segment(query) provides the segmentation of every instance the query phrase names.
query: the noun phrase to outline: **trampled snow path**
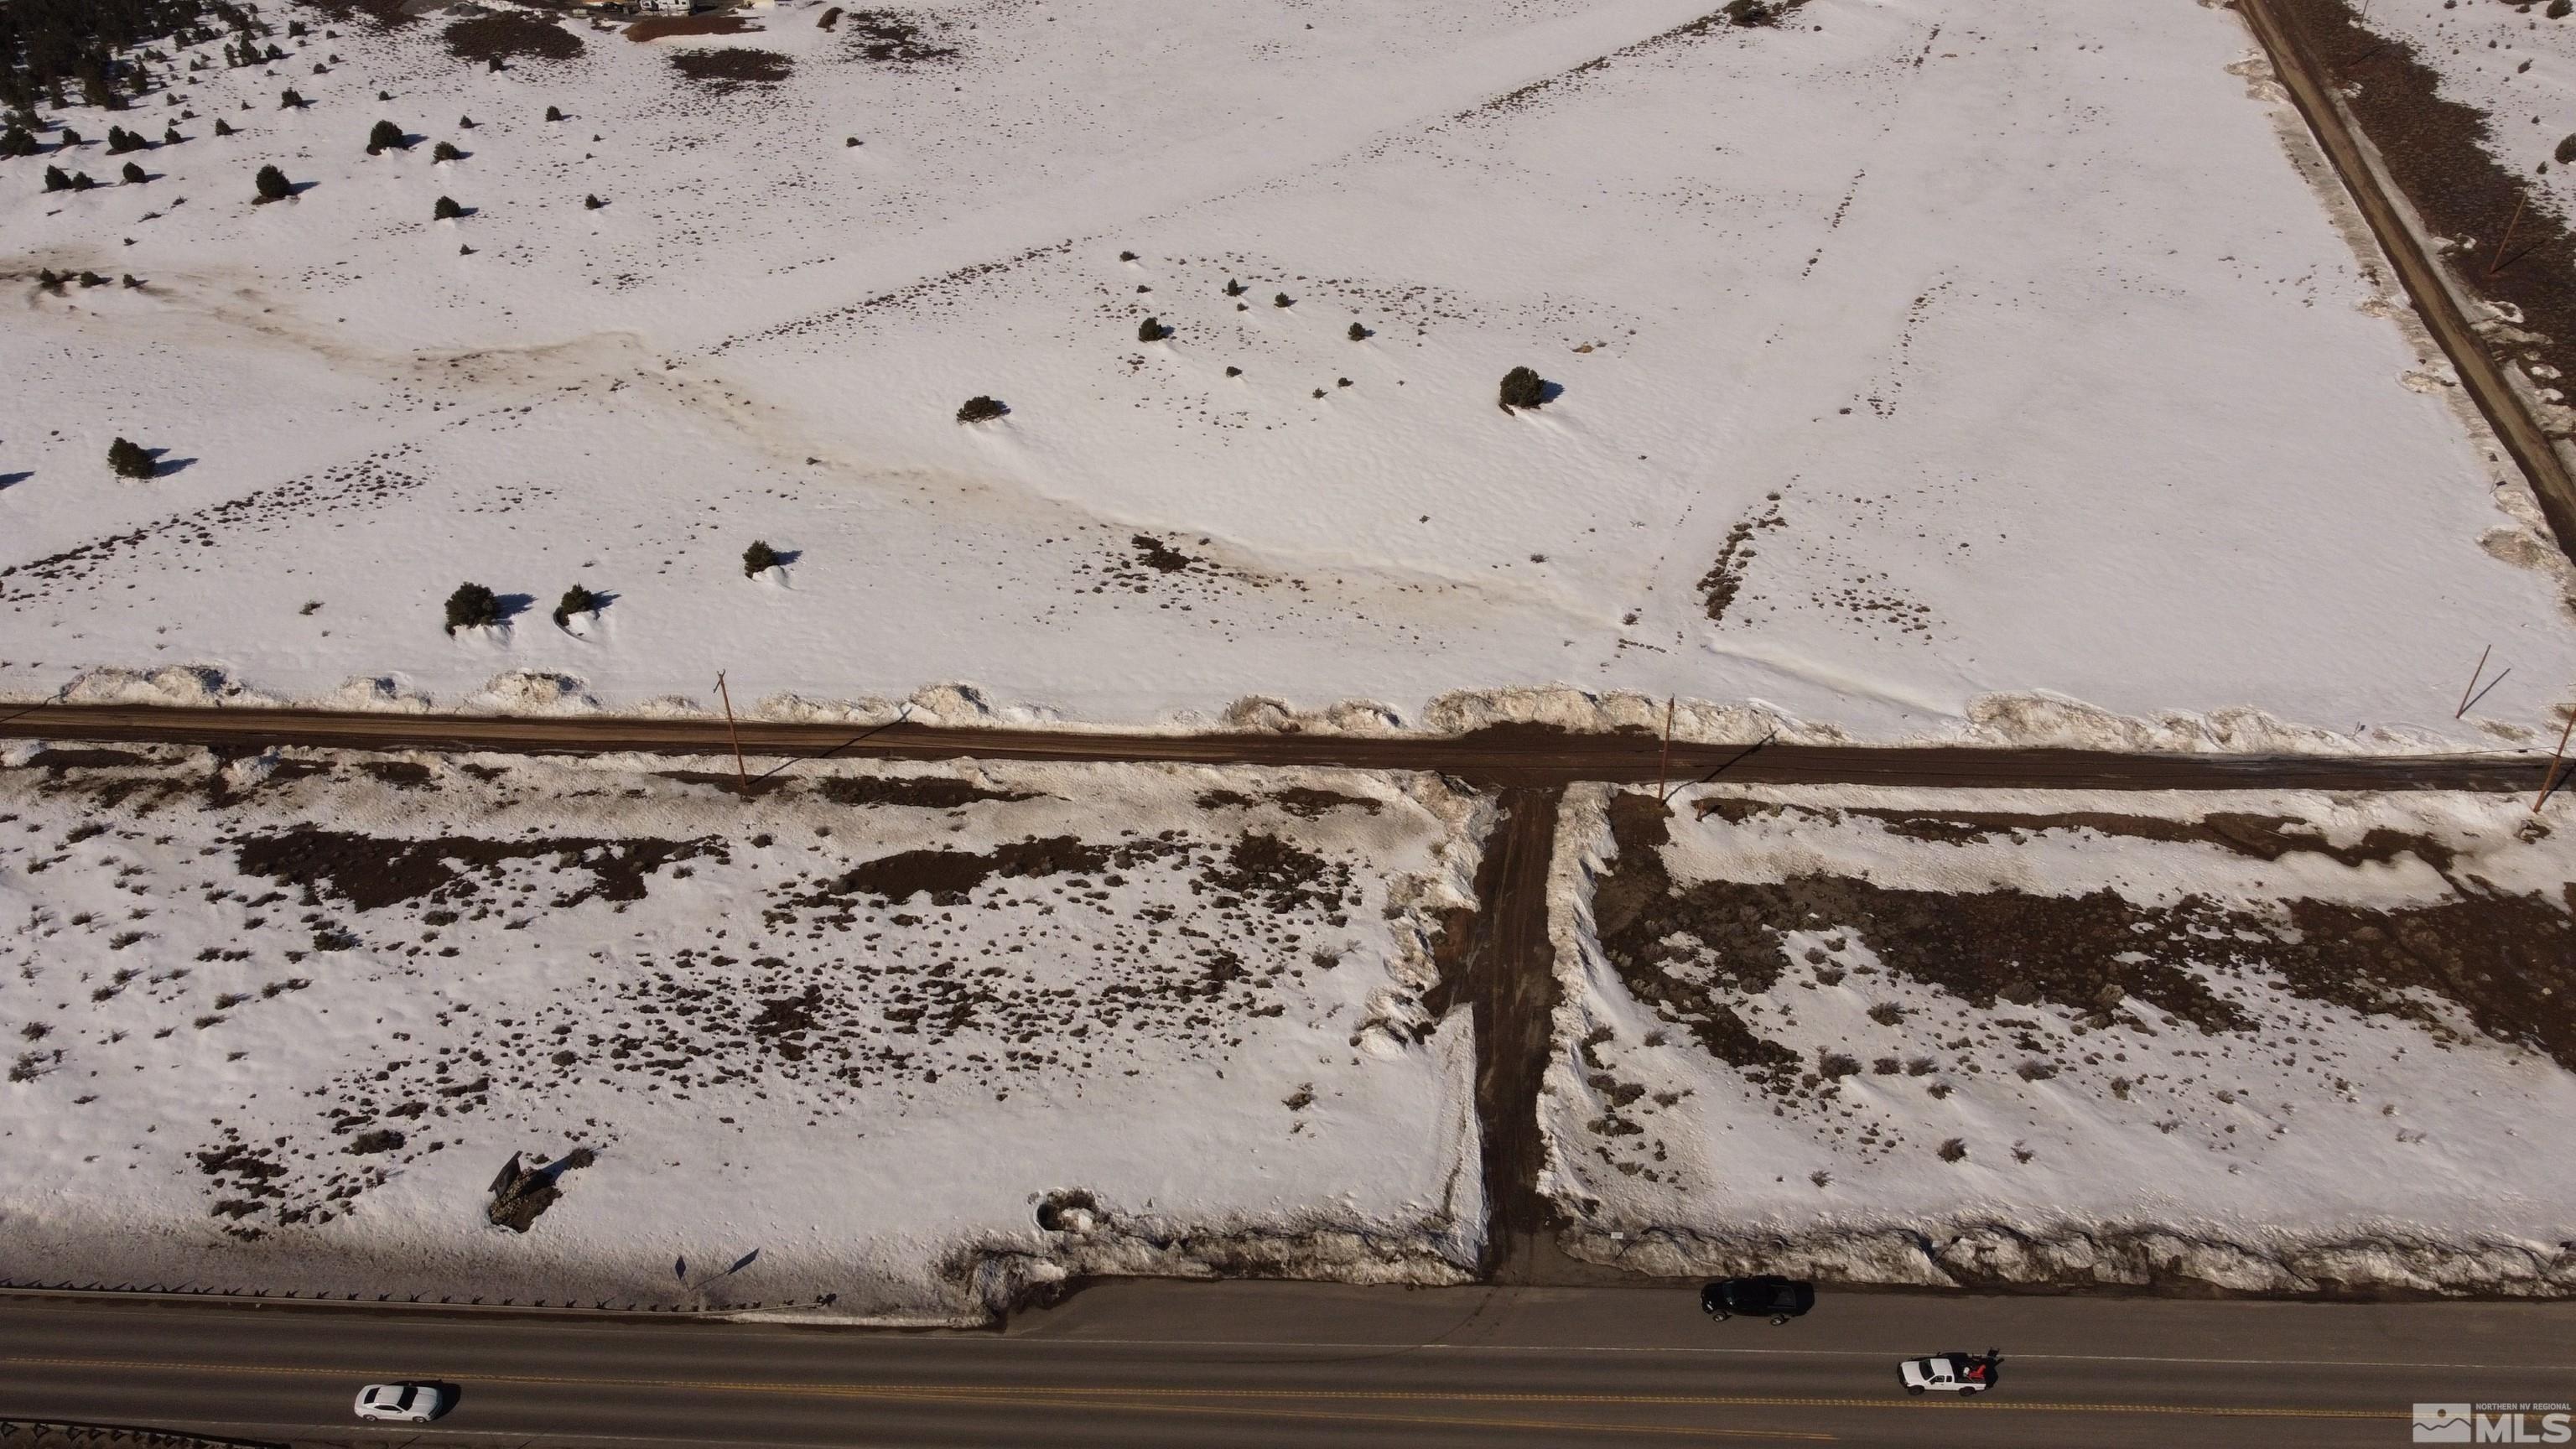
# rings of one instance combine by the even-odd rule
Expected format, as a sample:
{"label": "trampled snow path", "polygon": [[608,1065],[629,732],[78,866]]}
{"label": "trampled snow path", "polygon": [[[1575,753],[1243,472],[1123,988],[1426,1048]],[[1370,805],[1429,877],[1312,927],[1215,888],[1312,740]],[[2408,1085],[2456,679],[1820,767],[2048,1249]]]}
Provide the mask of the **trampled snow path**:
{"label": "trampled snow path", "polygon": [[[96,145],[0,165],[0,238],[26,307],[0,348],[20,388],[0,440],[0,691],[41,696],[90,671],[195,666],[265,695],[641,707],[730,671],[741,696],[842,709],[959,682],[930,701],[959,715],[1137,724],[1211,722],[1251,696],[1312,719],[1436,729],[1526,714],[1596,721],[1678,692],[1710,733],[1787,723],[1805,735],[2388,749],[2532,740],[2576,672],[2566,573],[2381,279],[2275,136],[2286,114],[2231,73],[2248,41],[2220,8],[1815,0],[1779,28],[1695,27],[1691,3],[1150,8],[1095,0],[923,11],[935,58],[879,64],[815,5],[757,12],[758,34],[646,44],[576,25],[583,55],[489,74],[446,55],[439,15],[383,35],[352,24],[271,67],[182,74],[189,140],[144,155],[156,180],[63,198],[34,190],[55,160],[106,173]],[[787,80],[720,91],[677,76],[674,53],[747,46],[788,57]],[[443,635],[438,602],[469,577],[522,605],[508,629]],[[186,463],[150,485],[112,483],[98,459],[120,433]],[[1566,389],[1535,416],[1500,412],[1495,379],[1526,362]],[[584,634],[551,626],[549,603],[576,580],[613,598]],[[2485,646],[2513,672],[2465,724],[2450,712]],[[289,203],[249,207],[249,172],[270,160],[313,186]],[[37,267],[137,274],[142,288],[36,289]],[[735,560],[755,536],[796,556],[779,577],[745,580]],[[371,158],[358,145],[380,115],[421,141]],[[1013,411],[971,428],[951,416],[977,392]],[[428,221],[440,194],[475,208],[462,222]]]}
{"label": "trampled snow path", "polygon": [[2576,1293],[2576,1168],[2562,1147],[2576,1099],[2576,885],[2566,830],[2532,830],[2522,805],[2486,797],[1967,795],[1860,789],[1684,792],[1658,849],[1652,794],[1569,794],[1555,867],[1556,949],[1565,996],[1542,1118],[1553,1140],[1547,1188],[1569,1215],[1577,1252],[1664,1274],[1760,1266],[1876,1283],[2200,1283],[2253,1291]]}
{"label": "trampled snow path", "polygon": [[[1428,938],[1469,887],[1490,810],[1423,777],[1138,767],[801,768],[787,784],[746,803],[687,763],[274,754],[227,765],[175,750],[154,764],[15,746],[0,773],[0,1011],[15,1062],[0,1091],[0,1276],[347,1292],[814,1307],[882,1321],[969,1321],[1071,1272],[1279,1274],[1373,1281],[1456,1281],[1472,1271],[1484,1234],[1469,1029],[1427,1018]],[[486,1221],[496,1171],[555,1162],[585,1152],[524,1235]]]}

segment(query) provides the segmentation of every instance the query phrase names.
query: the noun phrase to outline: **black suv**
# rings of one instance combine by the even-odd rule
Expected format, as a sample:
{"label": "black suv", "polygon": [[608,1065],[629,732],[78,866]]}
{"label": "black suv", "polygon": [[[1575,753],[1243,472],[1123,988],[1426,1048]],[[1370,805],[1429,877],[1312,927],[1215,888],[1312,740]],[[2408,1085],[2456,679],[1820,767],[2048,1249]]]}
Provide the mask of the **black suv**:
{"label": "black suv", "polygon": [[1701,1307],[1713,1318],[1722,1320],[1735,1316],[1768,1316],[1776,1326],[1808,1312],[1816,1302],[1812,1283],[1771,1275],[1763,1275],[1710,1282],[1701,1289]]}

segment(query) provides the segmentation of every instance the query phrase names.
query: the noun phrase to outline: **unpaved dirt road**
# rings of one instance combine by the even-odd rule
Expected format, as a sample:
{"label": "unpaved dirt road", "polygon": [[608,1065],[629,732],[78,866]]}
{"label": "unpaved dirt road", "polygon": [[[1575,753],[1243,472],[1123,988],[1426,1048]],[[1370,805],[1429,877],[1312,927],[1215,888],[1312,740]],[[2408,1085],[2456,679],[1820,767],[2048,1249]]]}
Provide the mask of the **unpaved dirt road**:
{"label": "unpaved dirt road", "polygon": [[[1433,771],[1478,784],[1548,786],[1583,780],[1649,782],[1658,778],[1661,741],[1646,733],[1572,734],[1537,728],[1498,729],[1461,737],[1372,737],[1255,733],[1187,735],[942,727],[904,723],[872,730],[847,725],[744,721],[738,735],[756,776],[800,757],[1178,762]],[[2547,765],[2545,755],[2389,756],[2134,754],[2069,749],[1831,746],[1674,744],[1669,764],[1671,780],[1682,784],[1721,770],[1726,780],[1769,784],[1854,783],[1972,788],[2213,789],[2270,788],[2514,791],[2537,789]],[[515,717],[339,712],[297,709],[50,705],[25,708],[0,720],[0,738],[196,745],[240,751],[287,745],[378,750],[723,754],[731,744],[722,718]]]}
{"label": "unpaved dirt road", "polygon": [[2275,0],[2234,0],[2286,89],[2394,266],[2419,315],[2457,369],[2461,383],[2531,483],[2562,549],[2576,557],[2576,486],[2544,431],[2524,406],[2470,324],[2442,273],[2440,261],[2428,254],[2391,197],[2389,182],[2372,163],[2346,112],[2335,103],[2327,72],[2305,37]]}

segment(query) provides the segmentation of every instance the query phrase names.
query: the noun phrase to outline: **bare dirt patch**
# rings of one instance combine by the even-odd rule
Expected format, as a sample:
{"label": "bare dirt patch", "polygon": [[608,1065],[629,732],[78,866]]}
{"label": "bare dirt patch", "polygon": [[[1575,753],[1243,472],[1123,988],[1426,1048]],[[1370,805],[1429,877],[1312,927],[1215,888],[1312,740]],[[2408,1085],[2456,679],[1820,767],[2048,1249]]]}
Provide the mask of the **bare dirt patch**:
{"label": "bare dirt patch", "polygon": [[684,77],[723,91],[750,84],[768,84],[783,81],[792,73],[793,59],[781,53],[758,49],[682,51],[671,56],[672,66]]}
{"label": "bare dirt patch", "polygon": [[1017,802],[1040,797],[1033,793],[990,789],[962,780],[935,777],[917,778],[860,776],[828,778],[817,785],[817,793],[833,803],[852,806],[888,805],[923,809],[954,809],[978,802]]}
{"label": "bare dirt patch", "polygon": [[946,32],[950,27],[948,22],[889,10],[860,10],[848,12],[846,19],[858,53],[869,62],[901,67],[953,60],[960,54],[959,49],[931,37],[930,30]]}
{"label": "bare dirt patch", "polygon": [[580,37],[550,22],[516,11],[504,11],[458,21],[446,27],[441,36],[451,53],[460,59],[480,62],[532,58],[560,61],[578,58],[585,46]]}
{"label": "bare dirt patch", "polygon": [[[1941,989],[1981,1009],[2048,1002],[2098,1025],[2146,1012],[2209,1033],[2248,1033],[2255,1024],[2212,983],[2231,975],[2274,982],[2295,995],[2375,1016],[2405,1018],[2444,1038],[2462,1015],[2484,1036],[2532,1049],[2576,1070],[2576,884],[2563,902],[2456,881],[2459,898],[2427,906],[2377,909],[2306,899],[2226,903],[2190,895],[2170,905],[2134,903],[2111,889],[2057,897],[2007,889],[1950,892],[1888,888],[1856,875],[1801,875],[1776,883],[1715,881],[1679,886],[1661,864],[1670,816],[1649,794],[1615,798],[1609,816],[1619,858],[1595,887],[1596,923],[1605,954],[1634,996],[1698,1037],[1712,1053],[1781,1094],[1814,1089],[1818,1076],[1788,1044],[1762,1038],[1733,1010],[1736,999],[1768,991],[1794,964],[1789,932],[1835,932],[1858,940],[1891,972]],[[2450,859],[2440,846],[2394,832],[2341,851],[2275,817],[2220,816],[2177,831],[2167,822],[2123,820],[2113,834],[2201,841],[2268,860],[2292,850],[2314,850],[2355,865],[2413,852],[2441,869]],[[2040,828],[2041,815],[1966,821],[1945,814],[1921,822],[1889,821],[1891,832],[1911,839],[1961,839],[1959,832]]]}
{"label": "bare dirt patch", "polygon": [[614,840],[568,838],[504,841],[467,838],[407,839],[302,827],[290,831],[236,837],[236,864],[242,872],[329,892],[362,912],[416,900],[450,903],[470,900],[499,880],[505,864],[553,858],[555,872],[578,871],[589,875],[589,885],[557,894],[551,904],[560,909],[593,899],[628,901],[645,899],[649,877],[666,866],[699,857],[728,858],[722,841],[633,838]]}
{"label": "bare dirt patch", "polygon": [[721,35],[755,32],[763,28],[738,15],[705,15],[682,17],[652,17],[637,21],[627,27],[624,33],[627,40],[641,42],[685,36]]}
{"label": "bare dirt patch", "polygon": [[301,7],[319,12],[334,21],[343,23],[362,18],[380,29],[391,29],[411,23],[417,18],[406,11],[407,0],[299,0]]}

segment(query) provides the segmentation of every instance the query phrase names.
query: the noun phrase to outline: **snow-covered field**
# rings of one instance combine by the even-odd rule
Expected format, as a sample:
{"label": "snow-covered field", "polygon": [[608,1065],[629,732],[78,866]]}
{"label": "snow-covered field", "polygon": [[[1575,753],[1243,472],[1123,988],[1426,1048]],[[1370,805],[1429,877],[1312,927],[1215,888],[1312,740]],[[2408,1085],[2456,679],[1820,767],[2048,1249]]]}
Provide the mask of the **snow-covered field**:
{"label": "snow-covered field", "polygon": [[2576,1087],[2576,833],[2533,823],[2524,802],[2488,797],[1958,795],[1866,789],[1683,792],[1666,820],[1649,795],[1593,788],[1568,799],[1556,865],[1554,931],[1564,995],[1542,1117],[1552,1141],[1547,1190],[1570,1213],[1577,1252],[1666,1273],[1755,1265],[1882,1283],[2204,1283],[2262,1291],[2397,1288],[2513,1294],[2576,1294],[2576,1163],[2565,1150]]}
{"label": "snow-covered field", "polygon": [[[13,747],[0,771],[0,1016],[13,1062],[0,1104],[0,1279],[201,1283],[227,1288],[803,1307],[896,1322],[969,1319],[1068,1272],[1281,1273],[1372,1281],[1455,1281],[1471,1271],[1484,1234],[1469,1026],[1426,1018],[1430,934],[1466,893],[1490,810],[1423,778],[1159,768],[801,767],[747,803],[714,764],[293,754],[230,761]],[[488,1221],[497,1175],[517,1153],[524,1168],[562,1167],[524,1233]]]}
{"label": "snow-covered field", "polygon": [[[1369,727],[1442,728],[1681,693],[1701,734],[1788,720],[1790,737],[2030,739],[2201,747],[2527,742],[2563,703],[2576,663],[2565,566],[2317,173],[2287,111],[2244,79],[2249,38],[2222,7],[2011,0],[1810,0],[1777,26],[1732,26],[1701,0],[1430,0],[1416,4],[988,0],[836,18],[818,3],[749,11],[753,32],[646,42],[567,20],[580,54],[487,69],[448,52],[446,11],[389,30],[280,7],[316,27],[279,65],[186,72],[125,117],[67,108],[86,145],[0,165],[0,255],[15,309],[0,337],[0,693],[44,696],[97,669],[166,674],[145,692],[516,707],[704,698],[717,669],[778,709],[925,697],[938,715],[1166,725],[1301,713]],[[116,175],[97,139],[120,120],[154,138],[143,183],[45,195],[45,165]],[[521,606],[508,628],[442,633],[440,601],[470,579]],[[1498,378],[1525,363],[1564,389],[1535,414],[1496,408]],[[101,461],[113,436],[166,450],[160,478],[121,484]],[[690,79],[679,59],[747,49],[776,81]],[[2507,677],[2457,724],[2458,691],[2487,646]],[[613,597],[578,631],[546,617],[574,582]],[[254,207],[251,173],[271,162],[307,190]],[[792,556],[761,580],[737,564],[755,538]],[[380,117],[418,140],[371,158],[362,143]],[[37,270],[95,270],[108,285],[41,289]],[[977,393],[1010,406],[997,422],[952,420]]]}

